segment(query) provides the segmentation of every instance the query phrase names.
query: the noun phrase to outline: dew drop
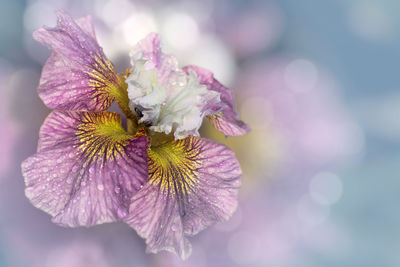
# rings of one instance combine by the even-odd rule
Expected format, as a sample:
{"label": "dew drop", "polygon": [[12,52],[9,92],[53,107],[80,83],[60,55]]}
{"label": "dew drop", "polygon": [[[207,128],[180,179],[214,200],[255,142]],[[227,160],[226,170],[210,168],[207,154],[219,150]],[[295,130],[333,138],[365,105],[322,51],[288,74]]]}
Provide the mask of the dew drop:
{"label": "dew drop", "polygon": [[121,218],[125,217],[127,214],[125,210],[119,208],[117,211],[117,215]]}
{"label": "dew drop", "polygon": [[100,191],[103,191],[104,190],[104,186],[102,184],[98,184],[100,185],[97,185],[97,189]]}

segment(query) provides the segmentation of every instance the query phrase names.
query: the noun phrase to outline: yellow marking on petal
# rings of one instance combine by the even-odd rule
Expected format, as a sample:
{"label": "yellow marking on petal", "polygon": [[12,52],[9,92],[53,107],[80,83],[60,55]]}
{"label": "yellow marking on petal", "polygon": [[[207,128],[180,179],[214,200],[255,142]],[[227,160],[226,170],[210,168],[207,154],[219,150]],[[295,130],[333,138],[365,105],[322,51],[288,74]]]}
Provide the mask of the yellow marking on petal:
{"label": "yellow marking on petal", "polygon": [[96,113],[88,112],[83,113],[80,119],[80,125],[78,123],[76,135],[78,139],[78,149],[82,151],[88,161],[95,161],[101,158],[108,160],[112,158],[116,159],[125,153],[124,147],[130,142],[128,141],[134,137],[126,133],[121,124],[121,119],[119,114],[105,111],[105,112]]}
{"label": "yellow marking on petal", "polygon": [[114,96],[110,93],[115,90],[115,88],[119,86],[115,71],[114,67],[110,61],[100,56],[96,55],[94,58],[94,63],[89,66],[89,71],[85,72],[88,76],[89,80],[89,86],[93,89],[91,95],[97,102],[102,103],[104,109],[108,108],[114,100]]}
{"label": "yellow marking on petal", "polygon": [[127,117],[127,118],[134,119],[134,123],[136,127],[137,125],[137,119],[135,115],[134,115],[129,107],[129,101],[128,92],[127,90],[128,86],[126,82],[125,81],[125,76],[122,73],[116,74],[119,81],[119,86],[115,87],[113,91],[111,91],[111,95],[115,97],[116,101],[121,109]]}
{"label": "yellow marking on petal", "polygon": [[94,58],[94,63],[90,67],[91,71],[87,72],[90,78],[89,80],[89,84],[93,89],[92,95],[95,99],[101,103],[105,103],[102,105],[106,108],[111,105],[114,100],[116,101],[123,111],[125,115],[129,118],[135,118],[129,107],[129,100],[127,90],[128,85],[125,82],[125,78],[123,74],[117,74],[112,63],[107,59],[103,57],[96,55]]}
{"label": "yellow marking on petal", "polygon": [[207,117],[210,121],[212,125],[216,128],[218,128],[218,123],[219,125],[218,119],[222,118],[223,114],[224,113],[220,112],[218,113],[210,115],[207,115]]}
{"label": "yellow marking on petal", "polygon": [[198,169],[201,167],[201,159],[200,150],[194,137],[187,137],[186,139],[173,141],[148,150],[149,178],[149,182],[160,187],[161,192],[183,195],[187,195],[192,191],[197,182]]}

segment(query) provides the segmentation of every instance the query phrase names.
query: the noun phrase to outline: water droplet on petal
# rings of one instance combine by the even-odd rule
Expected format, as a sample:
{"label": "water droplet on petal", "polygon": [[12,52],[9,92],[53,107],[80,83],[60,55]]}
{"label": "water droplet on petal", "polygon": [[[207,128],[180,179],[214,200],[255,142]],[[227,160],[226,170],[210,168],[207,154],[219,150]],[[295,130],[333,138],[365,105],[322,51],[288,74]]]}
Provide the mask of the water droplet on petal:
{"label": "water droplet on petal", "polygon": [[104,190],[104,186],[102,184],[98,184],[100,185],[97,185],[97,189],[100,191],[103,191]]}
{"label": "water droplet on petal", "polygon": [[117,213],[118,217],[122,218],[126,216],[127,214],[128,213],[124,210],[119,208],[118,210],[117,208]]}

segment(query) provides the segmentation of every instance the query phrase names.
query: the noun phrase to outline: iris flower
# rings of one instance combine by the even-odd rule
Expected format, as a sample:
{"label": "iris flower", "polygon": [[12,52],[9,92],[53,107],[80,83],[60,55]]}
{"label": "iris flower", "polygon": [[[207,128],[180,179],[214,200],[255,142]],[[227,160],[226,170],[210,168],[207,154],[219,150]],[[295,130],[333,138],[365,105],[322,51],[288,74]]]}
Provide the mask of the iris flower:
{"label": "iris flower", "polygon": [[[146,239],[147,251],[154,253],[163,250],[174,252],[184,259],[190,255],[191,246],[186,237],[194,235],[214,223],[228,219],[235,210],[242,172],[234,153],[225,146],[199,136],[198,129],[206,116],[217,129],[228,136],[242,135],[249,131],[249,127],[238,119],[231,91],[219,83],[208,70],[193,66],[179,68],[176,58],[161,51],[159,35],[151,33],[134,47],[130,54],[132,66],[124,73],[116,73],[113,64],[107,59],[97,41],[90,16],[75,20],[63,12],[58,12],[58,25],[53,28],[44,27],[32,33],[34,38],[51,49],[51,55],[44,65],[37,92],[45,104],[53,110],[45,120],[40,130],[37,153],[22,162],[22,171],[26,186],[26,196],[34,206],[50,214],[53,222],[66,227],[88,226],[117,221],[123,221],[135,229],[140,236]],[[122,126],[121,116],[117,113],[106,111],[115,100],[126,117],[126,127]]]}

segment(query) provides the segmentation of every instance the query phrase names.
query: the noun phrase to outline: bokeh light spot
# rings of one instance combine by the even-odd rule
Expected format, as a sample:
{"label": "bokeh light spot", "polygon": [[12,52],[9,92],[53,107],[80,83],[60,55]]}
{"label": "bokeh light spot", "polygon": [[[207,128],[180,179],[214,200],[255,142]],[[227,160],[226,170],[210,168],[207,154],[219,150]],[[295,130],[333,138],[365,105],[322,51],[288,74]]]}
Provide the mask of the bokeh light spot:
{"label": "bokeh light spot", "polygon": [[236,63],[232,54],[224,43],[214,36],[210,35],[203,35],[197,44],[193,49],[190,54],[183,58],[179,58],[183,65],[191,64],[196,65],[212,70],[216,78],[225,85],[229,85],[233,81],[236,65]]}
{"label": "bokeh light spot", "polygon": [[261,128],[265,127],[265,123],[270,124],[273,120],[273,110],[270,102],[266,98],[262,97],[250,97],[241,104],[240,109],[241,118],[249,124],[251,125],[252,129]]}
{"label": "bokeh light spot", "polygon": [[[31,33],[33,31],[45,25],[50,26],[55,25],[55,21],[57,20],[54,11],[54,7],[52,7],[46,3],[41,1],[40,1],[35,2],[31,3],[33,4],[29,4],[24,13],[24,26],[27,32]],[[47,14],[44,17],[43,14]]]}
{"label": "bokeh light spot", "polygon": [[356,34],[365,39],[371,41],[382,41],[391,39],[393,32],[393,24],[389,17],[388,13],[383,7],[383,6],[376,3],[372,3],[371,1],[360,1],[356,4],[349,10],[348,17],[350,27]]}
{"label": "bokeh light spot", "polygon": [[145,13],[136,13],[131,16],[125,21],[123,22],[122,27],[123,34],[124,38],[128,44],[133,46],[139,41],[145,37],[148,33],[153,32],[157,32],[157,27],[156,22],[153,16],[149,14]]}
{"label": "bokeh light spot", "polygon": [[311,62],[307,60],[303,59],[296,59],[288,64],[286,68],[285,73],[284,79],[285,79],[286,86],[294,92],[306,92],[313,89],[318,79],[318,71],[315,65]]}
{"label": "bokeh light spot", "polygon": [[297,208],[297,214],[300,220],[304,223],[309,226],[315,226],[320,224],[326,220],[328,218],[330,211],[328,206],[321,205],[313,200],[310,196],[306,195],[304,195],[300,200],[298,203]]}
{"label": "bokeh light spot", "polygon": [[182,13],[176,13],[174,14],[170,14],[167,18],[163,26],[164,27],[165,37],[166,41],[172,46],[177,49],[182,49],[187,48],[191,46],[197,42],[198,36],[198,27],[196,21],[190,16],[186,14]]}
{"label": "bokeh light spot", "polygon": [[331,205],[337,202],[340,198],[342,194],[343,189],[342,182],[340,178],[336,175],[332,173],[326,172],[320,172],[313,177],[310,183],[309,187],[309,191],[312,199],[319,204],[324,205]]}
{"label": "bokeh light spot", "polygon": [[253,263],[258,259],[260,250],[260,241],[257,236],[250,232],[243,232],[245,231],[236,233],[230,238],[227,249],[230,256],[233,261],[239,264],[249,264]]}

